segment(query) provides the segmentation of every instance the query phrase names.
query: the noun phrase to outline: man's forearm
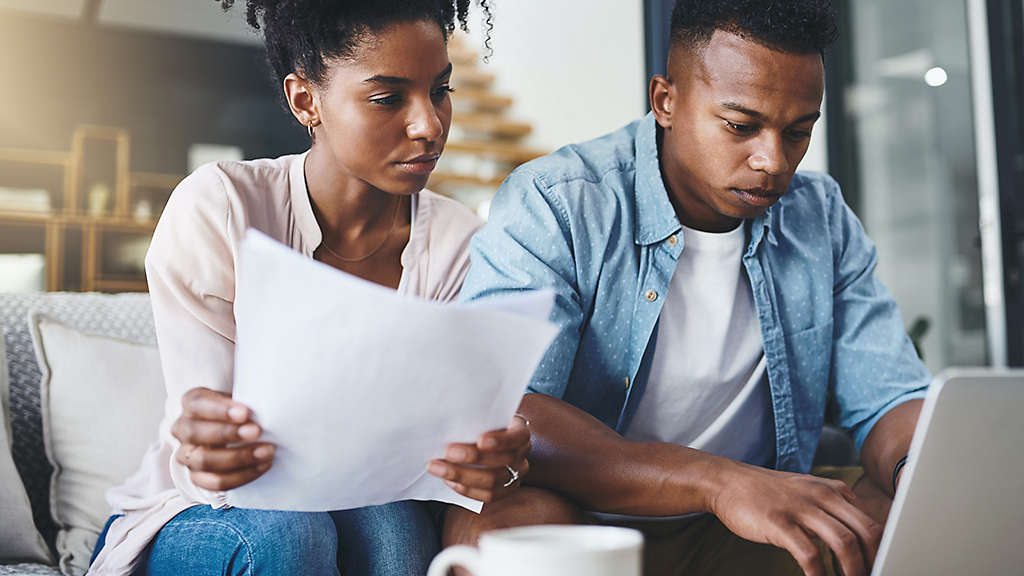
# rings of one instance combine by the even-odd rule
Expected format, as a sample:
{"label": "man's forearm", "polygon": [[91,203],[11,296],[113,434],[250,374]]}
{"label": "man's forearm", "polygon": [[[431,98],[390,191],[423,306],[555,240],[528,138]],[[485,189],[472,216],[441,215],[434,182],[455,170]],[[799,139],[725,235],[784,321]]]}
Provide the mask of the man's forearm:
{"label": "man's forearm", "polygon": [[529,420],[532,439],[529,474],[525,483],[562,492],[589,509],[604,512],[641,515],[671,515],[708,511],[709,501],[718,483],[714,480],[721,467],[730,465],[727,460],[687,448],[667,444],[630,442],[588,414],[556,398],[539,394],[527,394],[520,405],[520,413]]}
{"label": "man's forearm", "polygon": [[875,425],[864,442],[861,452],[861,462],[868,476],[882,489],[891,496],[893,495],[893,472],[900,459],[907,455],[920,412],[923,401],[919,399],[909,401],[899,405],[887,412]]}

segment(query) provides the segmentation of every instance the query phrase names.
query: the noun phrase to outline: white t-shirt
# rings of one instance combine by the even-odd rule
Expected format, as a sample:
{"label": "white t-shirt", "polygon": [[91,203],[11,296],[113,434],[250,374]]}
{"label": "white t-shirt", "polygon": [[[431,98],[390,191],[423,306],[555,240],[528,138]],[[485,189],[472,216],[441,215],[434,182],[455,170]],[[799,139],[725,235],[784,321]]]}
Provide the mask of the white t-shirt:
{"label": "white t-shirt", "polygon": [[626,434],[630,440],[664,442],[685,446],[756,465],[773,465],[775,453],[774,424],[761,334],[749,281],[742,263],[742,256],[745,245],[745,231],[742,225],[727,233],[707,233],[683,227],[684,246],[660,315],[657,342],[645,391]]}

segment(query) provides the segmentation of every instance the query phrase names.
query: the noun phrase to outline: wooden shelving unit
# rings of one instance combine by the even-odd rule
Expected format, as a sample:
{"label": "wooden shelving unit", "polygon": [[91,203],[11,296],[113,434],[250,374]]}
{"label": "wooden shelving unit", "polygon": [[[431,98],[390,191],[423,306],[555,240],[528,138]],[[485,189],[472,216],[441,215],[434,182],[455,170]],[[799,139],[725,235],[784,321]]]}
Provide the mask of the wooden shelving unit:
{"label": "wooden shelving unit", "polygon": [[510,97],[494,94],[486,90],[482,90],[477,88],[465,88],[458,91],[457,96],[457,100],[461,102],[468,102],[477,110],[492,112],[499,112],[509,109],[515,101]]}
{"label": "wooden shelving unit", "polygon": [[[44,256],[46,264],[45,288],[49,291],[93,291],[116,292],[147,290],[143,267],[144,248],[152,234],[162,207],[182,176],[130,171],[130,136],[126,130],[115,127],[84,125],[74,131],[69,152],[0,148],[0,162],[10,170],[0,171],[0,186],[24,187],[28,184],[49,193],[50,211],[10,209],[0,205],[0,227],[37,228],[44,232],[43,245],[38,247]],[[45,170],[60,171],[60,185],[40,176]],[[135,249],[130,262],[126,262],[122,252],[125,247]],[[70,258],[70,253],[77,254],[80,249],[80,258]],[[81,241],[72,245],[71,236]]]}
{"label": "wooden shelving unit", "polygon": [[428,185],[433,190],[453,197],[465,203],[482,216],[486,216],[490,198],[514,167],[547,153],[522,143],[532,131],[531,124],[508,117],[515,100],[492,90],[495,74],[480,69],[480,55],[471,48],[463,36],[456,34],[449,43],[449,56],[454,65],[452,85],[456,90],[452,97],[454,111],[451,133],[444,153]]}
{"label": "wooden shelving unit", "polygon": [[432,186],[444,188],[452,185],[467,184],[494,188],[497,189],[503,181],[504,177],[484,178],[473,175],[460,174],[440,171],[434,173],[431,177]]}
{"label": "wooden shelving unit", "polygon": [[544,152],[513,143],[507,143],[499,141],[475,140],[465,140],[461,141],[448,142],[445,151],[455,153],[468,153],[493,158],[516,165],[527,162],[544,155]]}

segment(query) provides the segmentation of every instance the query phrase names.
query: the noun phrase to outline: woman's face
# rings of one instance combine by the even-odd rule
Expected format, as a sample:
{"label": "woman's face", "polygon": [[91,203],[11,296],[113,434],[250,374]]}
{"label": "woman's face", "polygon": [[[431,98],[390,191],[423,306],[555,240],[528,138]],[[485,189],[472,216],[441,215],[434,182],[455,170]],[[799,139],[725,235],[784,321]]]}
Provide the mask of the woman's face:
{"label": "woman's face", "polygon": [[369,34],[357,44],[352,57],[328,62],[326,80],[318,93],[321,124],[315,128],[315,146],[326,146],[343,177],[355,178],[377,189],[394,194],[413,194],[424,187],[446,143],[452,116],[449,82],[452,69],[442,29],[434,21],[412,21],[392,24],[378,32]]}

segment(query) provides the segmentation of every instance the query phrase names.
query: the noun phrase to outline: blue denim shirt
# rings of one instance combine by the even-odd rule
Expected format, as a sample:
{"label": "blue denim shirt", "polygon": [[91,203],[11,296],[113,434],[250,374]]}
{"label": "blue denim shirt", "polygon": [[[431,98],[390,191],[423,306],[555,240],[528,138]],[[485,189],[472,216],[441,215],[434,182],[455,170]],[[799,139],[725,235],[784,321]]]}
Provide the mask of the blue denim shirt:
{"label": "blue denim shirt", "polygon": [[[622,434],[628,427],[644,391],[661,306],[686,241],[660,174],[654,118],[650,115],[602,138],[564,148],[520,167],[505,181],[492,203],[489,222],[471,243],[471,267],[460,296],[464,302],[534,288],[554,288],[557,297],[551,319],[561,330],[533,376],[529,391],[553,395],[579,407]],[[749,242],[742,261],[751,284],[765,352],[776,433],[776,469],[809,472],[820,435],[829,394],[835,398],[839,423],[853,434],[858,451],[875,423],[895,405],[924,396],[931,377],[915,352],[894,299],[875,276],[876,250],[830,176],[798,172],[781,200],[756,220],[744,222]]]}

